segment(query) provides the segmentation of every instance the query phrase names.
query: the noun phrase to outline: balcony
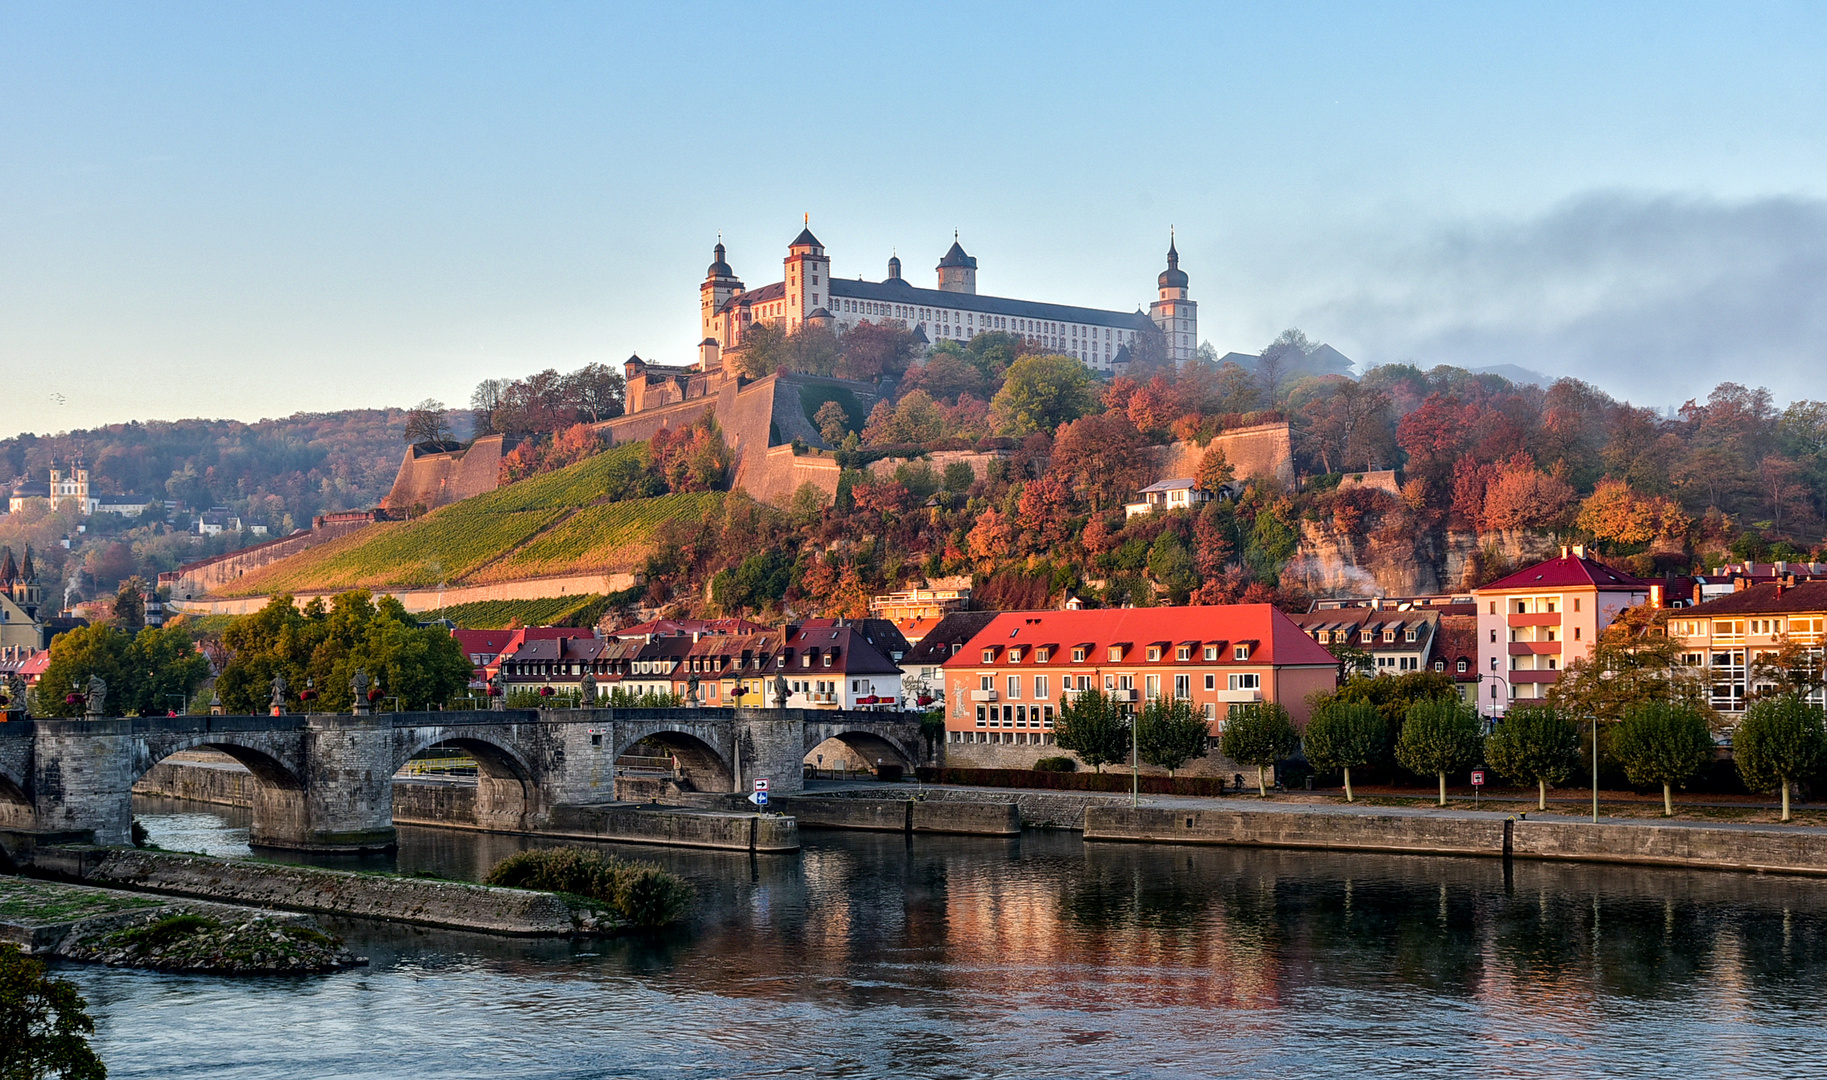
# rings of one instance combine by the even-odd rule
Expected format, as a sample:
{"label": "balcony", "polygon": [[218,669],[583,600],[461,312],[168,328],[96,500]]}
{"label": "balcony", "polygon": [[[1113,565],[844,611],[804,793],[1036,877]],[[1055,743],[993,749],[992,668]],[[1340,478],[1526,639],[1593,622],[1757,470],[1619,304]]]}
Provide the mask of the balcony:
{"label": "balcony", "polygon": [[1125,702],[1137,702],[1139,692],[1134,688],[1119,688],[1105,692],[1112,701]]}
{"label": "balcony", "polygon": [[1506,673],[1509,682],[1513,685],[1540,684],[1551,684],[1556,683],[1561,672],[1557,670],[1513,670]]}
{"label": "balcony", "polygon": [[834,693],[811,693],[806,696],[813,705],[833,705],[837,703],[837,695]]}
{"label": "balcony", "polygon": [[1555,626],[1561,625],[1564,613],[1556,612],[1549,613],[1517,614],[1511,614],[1507,616],[1507,625],[1511,627]]}
{"label": "balcony", "polygon": [[1227,703],[1254,703],[1263,701],[1262,692],[1258,687],[1253,689],[1219,690],[1214,693],[1217,701]]}
{"label": "balcony", "polygon": [[1532,655],[1562,655],[1564,642],[1558,641],[1548,641],[1546,642],[1510,642],[1508,646],[1508,653],[1513,656]]}
{"label": "balcony", "polygon": [[999,699],[997,690],[986,690],[978,689],[971,691],[971,701],[975,703],[996,703]]}

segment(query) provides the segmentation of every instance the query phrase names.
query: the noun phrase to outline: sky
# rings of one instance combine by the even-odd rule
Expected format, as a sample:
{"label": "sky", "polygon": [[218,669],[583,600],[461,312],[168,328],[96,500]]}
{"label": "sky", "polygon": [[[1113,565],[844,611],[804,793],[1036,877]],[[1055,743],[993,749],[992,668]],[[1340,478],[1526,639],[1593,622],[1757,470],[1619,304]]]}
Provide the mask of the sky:
{"label": "sky", "polygon": [[666,364],[695,360],[698,289],[719,233],[749,287],[773,282],[806,213],[840,275],[880,279],[895,252],[924,284],[957,230],[985,293],[1127,310],[1148,302],[1173,227],[1205,338],[1220,351],[1255,351],[1292,326],[1359,362],[1516,366],[1585,379],[1642,405],[1675,406],[1727,379],[1770,388],[1780,400],[1827,395],[1827,5],[1813,4],[603,4],[0,3],[0,436],[139,419],[264,416],[437,400],[464,405],[476,381],[640,356]]}

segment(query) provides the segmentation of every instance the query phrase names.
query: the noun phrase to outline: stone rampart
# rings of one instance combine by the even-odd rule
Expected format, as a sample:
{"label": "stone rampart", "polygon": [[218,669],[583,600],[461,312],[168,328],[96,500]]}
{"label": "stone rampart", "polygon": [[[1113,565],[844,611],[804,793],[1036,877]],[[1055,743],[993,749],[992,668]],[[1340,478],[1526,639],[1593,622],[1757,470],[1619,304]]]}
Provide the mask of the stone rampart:
{"label": "stone rampart", "polygon": [[[620,592],[636,584],[635,575],[624,572],[610,572],[523,579],[488,584],[419,589],[379,590],[376,594],[393,596],[410,612],[423,612],[460,604],[486,601],[542,599]],[[244,614],[262,609],[272,597],[261,596],[173,601],[174,609],[187,614]],[[301,607],[313,598],[335,596],[334,592],[300,592],[294,594],[294,602]]]}
{"label": "stone rampart", "polygon": [[516,436],[488,435],[476,439],[469,447],[448,451],[431,449],[423,445],[408,446],[393,486],[380,505],[390,509],[408,511],[421,507],[428,511],[499,487],[500,461],[520,441]]}
{"label": "stone rampart", "polygon": [[312,529],[297,531],[287,536],[181,566],[177,570],[159,575],[159,585],[170,587],[173,600],[185,600],[201,596],[231,584],[243,575],[365,527],[385,518],[372,512],[320,516],[314,520]]}
{"label": "stone rampart", "polygon": [[1221,447],[1239,480],[1270,476],[1288,485],[1295,480],[1291,448],[1291,431],[1288,423],[1280,422],[1230,430],[1217,435],[1205,448],[1191,442],[1175,442],[1160,449],[1156,480],[1193,477],[1206,451],[1213,445]]}

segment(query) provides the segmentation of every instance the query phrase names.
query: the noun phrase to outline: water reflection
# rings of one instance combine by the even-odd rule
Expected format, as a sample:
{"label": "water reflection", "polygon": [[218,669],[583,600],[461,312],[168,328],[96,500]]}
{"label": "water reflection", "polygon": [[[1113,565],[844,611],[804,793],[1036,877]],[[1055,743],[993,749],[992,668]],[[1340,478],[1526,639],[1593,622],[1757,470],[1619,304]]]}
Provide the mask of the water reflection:
{"label": "water reflection", "polygon": [[[1818,983],[1827,969],[1827,905],[1820,882],[1802,879],[1529,863],[1280,851],[1087,844],[1068,833],[1029,833],[1017,840],[812,833],[797,857],[611,846],[690,877],[702,897],[691,926],[670,935],[599,942],[520,941],[343,920],[335,926],[375,961],[370,969],[315,981],[247,984],[142,973],[74,971],[97,1004],[115,1076],[156,1075],[159,1064],[194,1075],[283,1076],[308,1059],[313,1074],[575,1076],[756,1074],[976,1076],[1300,1074],[1509,1075],[1796,1075],[1827,1051]],[[527,839],[408,827],[396,858],[366,864],[472,880]]]}

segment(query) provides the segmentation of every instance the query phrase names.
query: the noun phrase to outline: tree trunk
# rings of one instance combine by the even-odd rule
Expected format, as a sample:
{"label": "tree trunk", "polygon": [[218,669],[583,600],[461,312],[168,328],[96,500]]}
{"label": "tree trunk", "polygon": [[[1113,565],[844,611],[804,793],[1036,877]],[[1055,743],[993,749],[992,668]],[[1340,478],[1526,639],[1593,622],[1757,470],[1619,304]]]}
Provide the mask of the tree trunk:
{"label": "tree trunk", "polygon": [[1538,802],[1538,809],[1545,812],[1546,808],[1546,788],[1545,779],[1538,778],[1538,789],[1539,793]]}
{"label": "tree trunk", "polygon": [[1782,806],[1781,821],[1785,823],[1791,821],[1790,785],[1787,777],[1781,777],[1781,800]]}
{"label": "tree trunk", "polygon": [[1348,802],[1354,801],[1351,783],[1351,779],[1350,766],[1345,766],[1343,770],[1345,794]]}
{"label": "tree trunk", "polygon": [[1447,799],[1446,792],[1446,773],[1442,771],[1438,773],[1439,787],[1439,801],[1438,805],[1442,807],[1446,806]]}
{"label": "tree trunk", "polygon": [[1664,782],[1663,787],[1664,791],[1665,817],[1672,817],[1673,813],[1672,806],[1672,795],[1671,786],[1668,782]]}
{"label": "tree trunk", "polygon": [[1260,797],[1267,798],[1265,772],[1263,766],[1259,764],[1257,767],[1259,786],[1259,793]]}

